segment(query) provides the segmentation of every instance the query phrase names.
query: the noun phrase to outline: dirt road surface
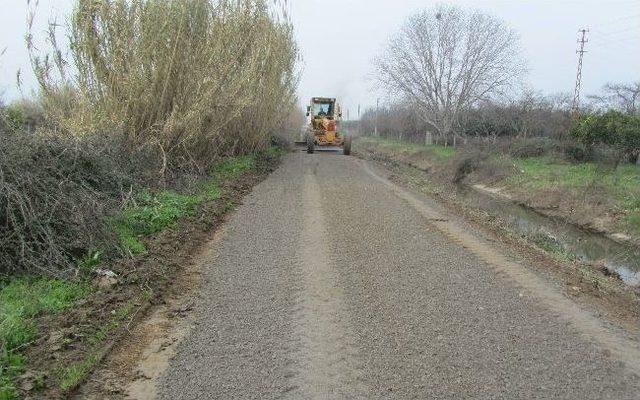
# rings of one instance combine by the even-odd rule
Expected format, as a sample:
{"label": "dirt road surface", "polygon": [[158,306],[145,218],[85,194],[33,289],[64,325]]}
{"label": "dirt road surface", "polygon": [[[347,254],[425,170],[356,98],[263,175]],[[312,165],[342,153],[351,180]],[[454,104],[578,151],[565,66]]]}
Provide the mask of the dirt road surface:
{"label": "dirt road surface", "polygon": [[215,257],[203,267],[204,281],[194,310],[195,325],[179,345],[157,387],[158,398],[167,399],[518,399],[640,399],[640,349],[636,340],[571,301],[562,290],[446,212],[431,201],[391,183],[375,167],[357,159],[339,154],[288,154],[281,167],[249,195],[227,223]]}

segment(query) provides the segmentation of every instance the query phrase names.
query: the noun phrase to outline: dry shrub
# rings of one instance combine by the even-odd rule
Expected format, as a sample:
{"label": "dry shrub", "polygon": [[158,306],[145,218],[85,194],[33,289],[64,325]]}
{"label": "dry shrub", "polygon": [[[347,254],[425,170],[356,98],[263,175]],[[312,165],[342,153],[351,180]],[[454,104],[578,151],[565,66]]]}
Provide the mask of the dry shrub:
{"label": "dry shrub", "polygon": [[593,161],[594,157],[593,149],[589,147],[579,143],[575,143],[567,141],[563,141],[560,145],[565,160],[574,163],[583,163]]}
{"label": "dry shrub", "polygon": [[0,232],[0,276],[35,274],[67,278],[74,272],[79,262],[89,252],[110,242],[111,236],[106,221],[111,211],[121,204],[121,193],[126,193],[133,183],[131,171],[126,170],[124,159],[128,158],[110,136],[98,136],[77,140],[45,135],[14,134],[10,136],[4,135],[0,141]]}
{"label": "dry shrub", "polygon": [[477,147],[470,146],[459,150],[452,161],[453,169],[453,173],[452,182],[456,184],[460,183],[470,174],[478,169],[486,161],[490,154],[484,149]]}
{"label": "dry shrub", "polygon": [[41,104],[36,100],[23,98],[12,102],[6,106],[0,105],[0,131],[7,133],[18,132],[25,130],[30,132],[35,131],[36,127],[43,125],[45,119]]}
{"label": "dry shrub", "polygon": [[203,171],[221,155],[249,152],[263,147],[293,104],[297,77],[295,69],[297,51],[290,24],[278,17],[267,0],[136,0],[120,1],[98,0],[77,0],[72,16],[69,33],[71,60],[63,60],[53,31],[50,40],[55,45],[51,57],[41,57],[31,46],[33,65],[45,95],[47,110],[63,131],[78,136],[105,129],[121,131],[131,146],[151,144],[158,147],[165,157],[164,173],[167,169],[186,169]]}
{"label": "dry shrub", "polygon": [[558,147],[557,141],[547,138],[513,138],[511,139],[507,138],[500,143],[506,153],[513,157],[520,158],[538,157],[551,154],[557,151]]}
{"label": "dry shrub", "polygon": [[[579,163],[593,161],[596,155],[593,148],[568,140],[561,140],[545,137],[534,137],[530,138],[520,137],[506,137],[489,145],[486,141],[481,144],[482,148],[491,153],[504,155],[508,155],[514,158],[548,157],[561,161],[568,161],[574,163]],[[475,147],[480,141],[475,140],[472,142]]]}

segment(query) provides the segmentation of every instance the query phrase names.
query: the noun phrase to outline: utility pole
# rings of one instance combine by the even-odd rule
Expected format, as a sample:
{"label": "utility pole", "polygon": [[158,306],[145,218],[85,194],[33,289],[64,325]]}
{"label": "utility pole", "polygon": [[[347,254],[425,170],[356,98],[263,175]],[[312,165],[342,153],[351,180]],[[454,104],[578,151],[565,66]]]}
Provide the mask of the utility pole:
{"label": "utility pole", "polygon": [[585,38],[588,31],[588,29],[582,29],[578,30],[581,36],[578,40],[579,48],[575,53],[579,54],[578,60],[578,64],[574,94],[572,105],[572,113],[574,117],[578,116],[582,74],[583,56],[586,50],[584,50],[585,44],[589,41]]}

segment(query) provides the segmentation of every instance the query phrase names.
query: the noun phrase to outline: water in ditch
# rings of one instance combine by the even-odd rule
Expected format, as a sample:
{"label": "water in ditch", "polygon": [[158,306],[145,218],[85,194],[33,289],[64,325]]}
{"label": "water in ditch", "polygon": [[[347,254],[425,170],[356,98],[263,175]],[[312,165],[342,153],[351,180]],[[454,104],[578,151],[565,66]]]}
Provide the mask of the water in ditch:
{"label": "water in ditch", "polygon": [[515,231],[532,239],[543,247],[586,262],[602,265],[609,271],[617,273],[624,282],[635,287],[640,287],[640,248],[632,245],[619,243],[601,234],[587,232],[573,225],[544,216],[526,208],[513,203],[509,200],[473,189],[465,189],[460,192],[470,204],[493,215],[498,215],[510,225]]}

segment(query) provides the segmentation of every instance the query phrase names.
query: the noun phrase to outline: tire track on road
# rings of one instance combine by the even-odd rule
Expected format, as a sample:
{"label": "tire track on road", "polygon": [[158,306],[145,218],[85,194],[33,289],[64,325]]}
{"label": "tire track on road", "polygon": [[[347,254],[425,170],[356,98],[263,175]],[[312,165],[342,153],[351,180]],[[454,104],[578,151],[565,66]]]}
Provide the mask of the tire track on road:
{"label": "tire track on road", "polygon": [[298,353],[300,370],[297,376],[297,390],[290,392],[290,398],[300,399],[368,398],[366,386],[363,382],[354,337],[347,323],[348,319],[344,309],[344,290],[336,285],[336,272],[326,252],[330,242],[327,237],[323,220],[320,189],[313,171],[308,171],[305,176],[303,194],[305,208],[304,227],[300,240],[299,250],[302,284],[298,330],[297,334],[301,339],[301,348]]}

